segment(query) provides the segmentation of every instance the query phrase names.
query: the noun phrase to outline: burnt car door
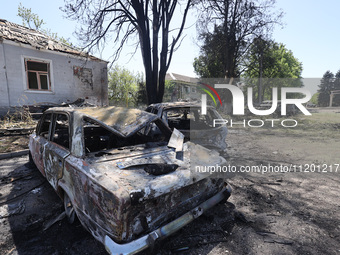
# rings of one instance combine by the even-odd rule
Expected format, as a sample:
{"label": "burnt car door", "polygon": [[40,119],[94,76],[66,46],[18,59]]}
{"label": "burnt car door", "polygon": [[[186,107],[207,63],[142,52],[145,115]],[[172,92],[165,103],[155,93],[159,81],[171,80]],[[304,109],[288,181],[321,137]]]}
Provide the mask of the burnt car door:
{"label": "burnt car door", "polygon": [[58,187],[58,179],[62,178],[65,158],[70,155],[70,146],[71,142],[70,135],[70,119],[68,114],[64,113],[55,113],[53,116],[53,124],[51,130],[50,142],[49,142],[44,145],[43,160],[45,171],[46,177],[49,182],[56,191]]}
{"label": "burnt car door", "polygon": [[44,166],[43,159],[44,146],[48,143],[50,135],[50,131],[52,119],[52,113],[45,113],[42,117],[40,121],[36,131],[36,135],[33,138],[32,145],[31,143],[32,151],[32,156],[37,167],[41,173],[45,176]]}

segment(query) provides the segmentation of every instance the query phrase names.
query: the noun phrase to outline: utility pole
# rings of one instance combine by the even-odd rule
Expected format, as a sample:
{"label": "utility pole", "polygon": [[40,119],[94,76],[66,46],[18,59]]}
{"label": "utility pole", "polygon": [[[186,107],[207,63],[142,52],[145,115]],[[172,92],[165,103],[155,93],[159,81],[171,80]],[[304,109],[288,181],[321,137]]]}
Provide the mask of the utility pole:
{"label": "utility pole", "polygon": [[258,98],[259,102],[257,103],[261,104],[262,102],[262,80],[263,64],[263,50],[262,43],[261,41],[260,50],[260,72],[259,85]]}

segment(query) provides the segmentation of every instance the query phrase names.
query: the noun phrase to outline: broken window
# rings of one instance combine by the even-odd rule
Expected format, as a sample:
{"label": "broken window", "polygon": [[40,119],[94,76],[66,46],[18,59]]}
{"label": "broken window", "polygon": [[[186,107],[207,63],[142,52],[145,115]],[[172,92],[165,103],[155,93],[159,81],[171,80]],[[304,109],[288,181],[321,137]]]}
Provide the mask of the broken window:
{"label": "broken window", "polygon": [[[105,150],[113,149],[141,144],[145,144],[151,142],[158,142],[167,141],[166,135],[160,134],[155,135],[151,133],[149,129],[148,132],[145,127],[141,129],[133,135],[127,137],[123,137],[107,129],[94,120],[86,117],[83,120],[84,143],[85,153],[87,154],[93,152],[97,152]],[[153,122],[149,124],[154,124]]]}
{"label": "broken window", "polygon": [[54,129],[54,131],[52,134],[52,142],[54,142],[66,148],[67,149],[69,149],[70,142],[69,121],[68,116],[65,114],[57,114],[56,117]]}
{"label": "broken window", "polygon": [[45,114],[42,119],[41,122],[40,126],[40,130],[36,133],[39,133],[37,134],[45,138],[46,139],[50,138],[49,137],[48,134],[49,136],[49,129],[51,121],[52,114],[50,113],[46,114]]}
{"label": "broken window", "polygon": [[50,63],[46,61],[27,59],[25,59],[25,66],[27,82],[27,86],[29,90],[38,90],[47,91],[51,90],[50,75]]}
{"label": "broken window", "polygon": [[158,114],[158,109],[153,107],[151,107],[149,106],[145,111],[152,113],[156,115]]}
{"label": "broken window", "polygon": [[190,125],[194,129],[205,129],[213,126],[213,120],[219,118],[217,114],[213,110],[208,108],[206,115],[201,115],[201,108],[191,107],[184,107],[182,108],[174,108],[165,110],[162,115],[162,118],[168,125],[172,130],[175,128],[181,130],[190,130]]}

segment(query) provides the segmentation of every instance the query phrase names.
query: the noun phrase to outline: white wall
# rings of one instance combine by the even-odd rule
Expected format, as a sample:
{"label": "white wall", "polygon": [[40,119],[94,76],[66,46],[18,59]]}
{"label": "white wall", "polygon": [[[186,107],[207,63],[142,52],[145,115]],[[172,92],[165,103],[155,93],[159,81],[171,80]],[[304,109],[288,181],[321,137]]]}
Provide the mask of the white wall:
{"label": "white wall", "polygon": [[2,43],[0,43],[0,112],[3,111],[7,111],[8,107],[9,107],[8,92],[7,87],[6,70],[6,66],[4,52],[4,48]]}
{"label": "white wall", "polygon": [[[74,55],[44,50],[37,50],[27,45],[5,41],[0,44],[0,108],[4,108],[10,106],[14,106],[29,105],[42,102],[49,102],[59,104],[63,102],[72,102],[79,98],[88,98],[88,101],[96,103],[100,105],[104,105],[108,104],[107,93],[107,63],[102,61],[84,60]],[[24,66],[24,58],[27,57],[41,59],[50,61],[52,89],[52,92],[44,91],[31,91],[27,90],[26,77]],[[82,77],[74,74],[74,66],[87,68],[92,70],[92,86],[82,80]],[[7,93],[7,86],[9,89]]]}

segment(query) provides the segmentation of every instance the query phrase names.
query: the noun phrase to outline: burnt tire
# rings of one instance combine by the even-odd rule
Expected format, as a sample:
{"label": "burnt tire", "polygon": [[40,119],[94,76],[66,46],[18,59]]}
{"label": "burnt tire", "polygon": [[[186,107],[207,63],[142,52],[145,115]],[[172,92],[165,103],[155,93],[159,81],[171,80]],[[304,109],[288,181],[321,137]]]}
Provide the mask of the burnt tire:
{"label": "burnt tire", "polygon": [[64,207],[66,216],[69,223],[72,224],[76,221],[77,217],[72,203],[69,197],[65,191],[64,196]]}

